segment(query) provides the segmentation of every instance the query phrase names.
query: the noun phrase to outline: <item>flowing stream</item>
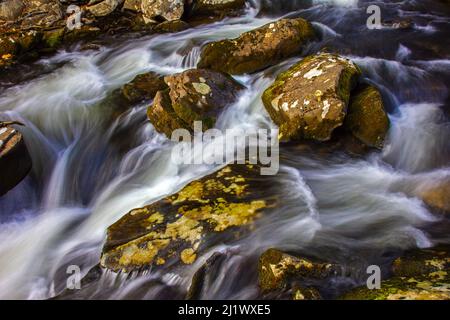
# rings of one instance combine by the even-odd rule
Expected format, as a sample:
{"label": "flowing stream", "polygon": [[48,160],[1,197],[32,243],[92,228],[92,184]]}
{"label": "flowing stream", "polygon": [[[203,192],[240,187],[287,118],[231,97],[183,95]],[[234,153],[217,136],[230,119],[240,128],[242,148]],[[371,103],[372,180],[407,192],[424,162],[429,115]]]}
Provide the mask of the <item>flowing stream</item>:
{"label": "flowing stream", "polygon": [[[391,122],[391,127],[384,150],[361,156],[352,156],[343,152],[316,152],[291,144],[281,147],[281,165],[279,178],[282,183],[283,206],[260,220],[250,235],[238,241],[210,248],[195,264],[172,273],[159,274],[150,272],[136,277],[104,272],[90,290],[80,291],[77,298],[140,299],[182,298],[194,271],[215,251],[225,252],[228,256],[221,264],[216,279],[207,286],[204,299],[249,299],[258,297],[256,268],[259,254],[269,247],[305,252],[318,258],[340,262],[349,267],[348,276],[335,278],[324,286],[328,296],[333,298],[344,288],[364,283],[365,267],[371,264],[387,265],[395,252],[414,247],[427,247],[440,242],[450,242],[449,234],[440,231],[439,225],[447,222],[440,216],[434,214],[413,194],[428,183],[450,176],[450,125],[448,118],[450,71],[449,49],[450,9],[438,1],[315,1],[313,6],[304,8],[299,1],[264,1],[272,15],[259,14],[260,2],[255,0],[244,16],[201,26],[177,33],[124,38],[106,43],[98,50],[83,50],[75,45],[32,65],[26,80],[4,83],[0,89],[0,120],[15,119],[27,124],[22,130],[33,160],[33,172],[16,188],[0,199],[0,299],[46,299],[61,293],[65,289],[68,265],[79,265],[84,275],[98,263],[107,228],[131,209],[151,203],[182,188],[185,184],[218,168],[205,165],[177,165],[169,158],[174,144],[156,132],[145,116],[149,102],[138,105],[117,116],[112,92],[141,73],[148,71],[171,74],[195,67],[203,44],[210,41],[233,37],[283,16],[305,18],[313,22],[323,39],[309,45],[301,55],[314,53],[325,47],[349,57],[362,68],[366,82],[376,84],[382,91]],[[261,94],[278,73],[298,61],[300,57],[294,57],[260,73],[236,78],[248,87],[237,103],[228,107],[219,120],[218,128],[273,128],[272,123],[261,102]],[[366,26],[368,4],[376,4],[382,7],[383,20],[410,19],[413,26],[405,31],[387,26],[380,30],[369,30]]]}

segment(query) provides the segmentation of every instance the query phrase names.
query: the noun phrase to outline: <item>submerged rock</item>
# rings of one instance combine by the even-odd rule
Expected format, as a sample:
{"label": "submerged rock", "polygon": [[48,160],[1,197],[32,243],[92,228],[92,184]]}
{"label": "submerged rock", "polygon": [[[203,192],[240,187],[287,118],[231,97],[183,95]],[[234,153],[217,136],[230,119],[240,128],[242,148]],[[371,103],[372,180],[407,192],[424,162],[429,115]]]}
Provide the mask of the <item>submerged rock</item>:
{"label": "submerged rock", "polygon": [[276,64],[285,59],[301,52],[303,46],[309,41],[315,38],[315,32],[311,24],[303,19],[299,18],[297,19],[282,19],[278,21],[270,23],[254,30],[244,33],[236,39],[218,41],[208,44],[203,48],[198,66],[200,68],[206,68],[233,74],[242,74],[255,72]]}
{"label": "submerged rock", "polygon": [[310,139],[320,141],[325,141],[330,139],[334,129],[342,125],[345,118],[351,90],[355,87],[357,80],[361,73],[360,69],[351,61],[337,55],[325,53],[307,57],[277,77],[275,81],[264,93],[262,97],[264,105],[272,119],[279,127],[280,139],[286,140],[295,139]]}
{"label": "submerged rock", "polygon": [[[336,274],[338,266],[328,263],[315,262],[309,259],[296,257],[282,252],[276,249],[269,249],[262,254],[259,261],[259,285],[262,291],[266,292],[283,289],[287,286],[292,279],[312,278],[319,279],[323,279]],[[314,289],[301,289],[300,287],[294,290],[294,295],[297,294],[297,298],[300,298],[300,294],[310,291],[311,296],[316,296]],[[295,292],[300,289],[300,293]]]}
{"label": "submerged rock", "polygon": [[450,300],[450,247],[446,245],[437,247],[430,249],[418,249],[407,252],[405,255],[395,260],[392,267],[393,277],[387,280],[381,281],[381,289],[369,289],[365,286],[357,288],[344,295],[341,299],[350,300]]}
{"label": "submerged rock", "polygon": [[352,95],[345,122],[346,128],[357,138],[370,147],[383,148],[384,139],[389,129],[389,119],[385,111],[383,101],[380,93],[374,86],[365,86]]}
{"label": "submerged rock", "polygon": [[147,73],[138,75],[130,82],[124,85],[121,90],[122,94],[127,101],[133,104],[146,100],[153,99],[157,92],[161,90],[166,90],[167,86],[164,81],[163,77],[153,72],[149,72]]}
{"label": "submerged rock", "polygon": [[123,270],[127,272],[138,269],[143,269],[165,265],[165,271],[169,266],[184,264],[192,264],[205,247],[210,247],[219,243],[236,240],[244,234],[275,200],[267,200],[267,195],[272,194],[277,186],[276,182],[266,177],[262,180],[259,175],[260,166],[248,165],[229,165],[218,171],[205,177],[190,183],[177,193],[145,207],[133,210],[127,214],[117,222],[108,228],[106,243],[104,247],[101,262],[101,266],[115,271]]}
{"label": "submerged rock", "polygon": [[13,188],[27,176],[32,166],[31,158],[26,147],[22,134],[7,123],[0,122],[0,177],[1,175],[0,184],[0,195],[3,195]]}
{"label": "submerged rock", "polygon": [[429,206],[432,208],[447,214],[450,213],[450,179],[447,178],[443,180],[435,182],[435,183],[427,185],[421,188],[417,193],[420,198]]}
{"label": "submerged rock", "polygon": [[[218,117],[225,107],[236,101],[239,93],[243,86],[227,75],[222,73],[203,69],[192,69],[181,73],[165,77],[165,81],[170,89],[166,92],[160,92],[157,96],[153,105],[148,110],[149,119],[153,124],[157,131],[165,133],[169,138],[174,129],[174,125],[183,124],[179,128],[193,129],[193,125],[194,121],[202,121],[204,130],[213,127]],[[173,120],[167,122],[170,117]]]}

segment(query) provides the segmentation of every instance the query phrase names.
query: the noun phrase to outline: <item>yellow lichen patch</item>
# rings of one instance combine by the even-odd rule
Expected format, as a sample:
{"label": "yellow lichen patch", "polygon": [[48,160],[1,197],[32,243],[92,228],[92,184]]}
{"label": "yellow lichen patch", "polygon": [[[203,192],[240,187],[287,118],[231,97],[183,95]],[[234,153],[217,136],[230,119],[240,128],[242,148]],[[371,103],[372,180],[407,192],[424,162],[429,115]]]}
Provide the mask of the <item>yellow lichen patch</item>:
{"label": "yellow lichen patch", "polygon": [[386,299],[389,300],[446,300],[450,299],[450,294],[448,293],[436,291],[417,290],[409,290],[407,291],[400,291],[396,293],[392,294],[389,294]]}
{"label": "yellow lichen patch", "polygon": [[426,260],[425,263],[426,265],[435,267],[436,268],[440,270],[442,270],[444,269],[446,264],[450,262],[450,259],[433,259],[429,260]]}
{"label": "yellow lichen patch", "polygon": [[224,168],[217,173],[217,177],[219,178],[223,176],[228,173],[231,173],[231,168],[228,166]]}
{"label": "yellow lichen patch", "polygon": [[[151,263],[160,250],[164,248],[169,244],[170,240],[154,240],[147,243],[147,247],[143,248],[139,246],[135,243],[125,245],[119,260],[119,264],[123,266],[136,265],[145,265]],[[120,250],[121,247],[117,248]]]}
{"label": "yellow lichen patch", "polygon": [[155,212],[155,213],[151,215],[146,219],[146,223],[151,224],[149,225],[157,224],[161,224],[164,220],[164,218],[162,214],[158,212]]}
{"label": "yellow lichen patch", "polygon": [[0,57],[4,60],[10,60],[12,58],[12,54],[4,54]]}
{"label": "yellow lichen patch", "polygon": [[437,280],[444,280],[446,278],[447,274],[447,272],[445,271],[435,271],[437,272],[433,272],[428,275],[433,278],[437,278]]}
{"label": "yellow lichen patch", "polygon": [[159,258],[156,260],[156,264],[158,265],[162,265],[165,264],[165,260],[163,258]]}
{"label": "yellow lichen patch", "polygon": [[294,300],[305,300],[305,297],[300,290],[296,290],[296,291],[293,297]]}
{"label": "yellow lichen patch", "polygon": [[149,212],[148,208],[144,207],[144,208],[135,209],[130,212],[130,215],[133,216],[140,214],[144,214],[143,215],[150,213]]}
{"label": "yellow lichen patch", "polygon": [[181,252],[181,259],[183,263],[188,264],[192,264],[196,259],[196,255],[195,251],[191,248],[187,249],[186,249]]}
{"label": "yellow lichen patch", "polygon": [[214,223],[215,225],[214,231],[220,232],[230,227],[244,225],[252,222],[257,210],[264,208],[266,205],[265,201],[260,200],[258,201],[253,201],[250,203],[221,203],[216,206],[214,212],[211,216],[210,222]]}
{"label": "yellow lichen patch", "polygon": [[178,193],[177,196],[172,198],[172,203],[175,204],[187,201],[194,201],[207,203],[210,200],[203,200],[202,197],[204,191],[203,187],[203,183],[199,181],[195,181],[189,184]]}
{"label": "yellow lichen patch", "polygon": [[181,239],[193,243],[201,239],[203,227],[199,223],[197,220],[191,219],[185,216],[183,216],[174,222],[167,225],[165,232],[162,236],[164,238],[169,238],[173,240]]}

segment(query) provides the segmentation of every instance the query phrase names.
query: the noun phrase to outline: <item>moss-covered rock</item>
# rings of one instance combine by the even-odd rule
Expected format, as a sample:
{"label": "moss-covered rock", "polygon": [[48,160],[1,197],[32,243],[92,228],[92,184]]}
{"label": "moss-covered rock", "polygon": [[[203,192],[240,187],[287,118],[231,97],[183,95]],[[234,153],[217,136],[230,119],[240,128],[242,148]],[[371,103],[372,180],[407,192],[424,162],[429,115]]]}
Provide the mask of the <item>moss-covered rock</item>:
{"label": "moss-covered rock", "polygon": [[341,299],[350,300],[450,300],[450,247],[447,245],[437,247],[432,249],[418,250],[420,249],[410,251],[394,261],[392,268],[393,277],[387,280],[381,281],[381,288],[371,290],[364,286],[355,289],[344,295]]}
{"label": "moss-covered rock", "polygon": [[166,271],[170,266],[184,264],[193,264],[206,245],[209,247],[219,243],[235,240],[242,236],[275,200],[267,200],[267,194],[275,192],[273,188],[277,188],[277,183],[269,178],[262,179],[259,175],[260,167],[248,164],[243,165],[228,165],[220,170],[203,178],[190,183],[177,193],[148,206],[133,210],[127,214],[117,222],[108,228],[107,239],[103,251],[101,262],[101,266],[115,271],[123,270],[128,272],[134,270],[164,265]]}
{"label": "moss-covered rock", "polygon": [[147,100],[153,99],[158,91],[167,89],[167,85],[165,84],[163,76],[157,74],[153,72],[149,72],[147,73],[138,75],[130,82],[126,84],[122,87],[121,91],[124,97],[129,103],[134,104],[142,101]]}
{"label": "moss-covered rock", "polygon": [[264,105],[272,119],[279,127],[281,140],[298,139],[310,139],[320,141],[329,140],[334,129],[342,125],[345,118],[351,91],[354,87],[361,72],[355,64],[349,60],[334,54],[324,53],[307,57],[277,77],[275,81],[264,93],[262,97]]}
{"label": "moss-covered rock", "polygon": [[296,19],[282,19],[278,21],[270,23],[254,30],[244,33],[236,39],[224,40],[207,44],[202,50],[201,57],[197,67],[201,68],[206,68],[233,74],[242,74],[255,72],[276,64],[285,59],[301,52],[303,46],[309,41],[315,38],[315,32],[311,24],[303,19],[300,18]]}
{"label": "moss-covered rock", "polygon": [[0,184],[0,195],[3,195],[13,188],[27,176],[32,166],[31,158],[26,147],[22,134],[15,129],[8,123],[0,122],[0,177],[1,175]]}
{"label": "moss-covered rock", "polygon": [[364,86],[354,93],[353,92],[345,121],[345,127],[357,138],[370,147],[382,148],[385,137],[389,129],[389,119],[385,111],[381,94],[374,86]]}
{"label": "moss-covered rock", "polygon": [[55,48],[62,44],[63,42],[64,37],[65,33],[65,28],[56,28],[58,29],[49,30],[44,32],[43,35],[42,40],[46,48]]}
{"label": "moss-covered rock", "polygon": [[417,192],[417,195],[430,207],[443,213],[448,214],[450,213],[450,179],[447,178],[421,187]]}
{"label": "moss-covered rock", "polygon": [[279,290],[287,287],[292,279],[312,278],[317,279],[323,279],[335,275],[338,269],[336,265],[328,263],[317,262],[309,259],[297,257],[284,253],[276,249],[269,249],[262,254],[259,261],[259,286],[263,292],[268,292],[274,290]]}

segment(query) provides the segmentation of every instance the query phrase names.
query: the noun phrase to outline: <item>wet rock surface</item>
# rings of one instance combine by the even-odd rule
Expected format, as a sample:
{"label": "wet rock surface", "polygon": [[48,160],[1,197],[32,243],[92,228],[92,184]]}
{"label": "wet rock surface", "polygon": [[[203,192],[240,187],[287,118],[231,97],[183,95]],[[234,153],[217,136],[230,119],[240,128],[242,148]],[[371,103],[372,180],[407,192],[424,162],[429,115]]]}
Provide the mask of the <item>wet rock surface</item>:
{"label": "wet rock surface", "polygon": [[[193,129],[194,121],[201,121],[204,130],[213,127],[218,117],[225,108],[237,100],[239,93],[244,87],[228,75],[222,73],[204,69],[192,69],[181,73],[165,77],[164,80],[169,88],[168,91],[158,93],[153,104],[148,111],[149,118],[159,132],[164,132],[169,138],[174,129],[180,128]],[[179,123],[184,125],[176,128],[173,127]],[[174,118],[168,122],[165,121],[170,118]]]}
{"label": "wet rock surface", "polygon": [[220,170],[203,178],[190,183],[177,193],[148,206],[133,210],[127,214],[108,229],[107,241],[104,247],[101,262],[102,267],[117,271],[121,270],[129,272],[133,270],[161,266],[168,267],[181,264],[188,265],[196,261],[197,255],[201,253],[206,243],[210,246],[214,243],[232,241],[244,235],[260,216],[264,214],[265,210],[274,204],[274,198],[268,200],[267,196],[276,185],[271,179],[261,179],[258,165],[228,165]]}
{"label": "wet rock surface", "polygon": [[147,73],[138,75],[130,82],[126,84],[122,87],[121,92],[124,97],[129,103],[133,104],[147,100],[153,99],[158,91],[165,90],[167,86],[164,81],[163,76],[157,74],[153,72],[149,72]]}
{"label": "wet rock surface", "polygon": [[242,34],[238,38],[224,40],[207,44],[202,50],[201,57],[197,67],[202,68],[206,68],[233,74],[242,74],[255,72],[276,64],[280,62],[284,59],[300,53],[304,45],[316,37],[315,32],[311,24],[303,19],[299,18],[297,19],[282,19],[268,24],[261,27]]}
{"label": "wet rock surface", "polygon": [[305,58],[286,71],[278,75],[275,81],[264,93],[262,97],[265,108],[273,120],[279,127],[281,140],[302,139],[308,139],[320,141],[325,141],[330,139],[334,129],[341,126],[344,122],[351,91],[355,86],[361,71],[352,61],[334,54],[322,53]]}
{"label": "wet rock surface", "polygon": [[20,183],[27,175],[31,169],[32,165],[31,159],[24,141],[24,139],[21,133],[7,123],[0,122],[0,177],[1,175],[0,184],[0,196],[3,195]]}
{"label": "wet rock surface", "polygon": [[421,189],[417,191],[417,194],[429,207],[445,214],[450,214],[450,179],[448,178],[425,185]]}
{"label": "wet rock surface", "polygon": [[385,137],[389,129],[389,119],[385,111],[382,97],[379,91],[374,86],[364,86],[352,94],[351,100],[348,109],[347,115],[345,121],[345,126],[357,138],[368,146],[382,149]]}
{"label": "wet rock surface", "polygon": [[[292,280],[299,280],[311,278],[316,279],[323,279],[337,274],[339,267],[330,263],[317,262],[310,259],[294,256],[275,249],[269,249],[262,254],[259,261],[259,286],[264,293],[272,291],[285,289],[290,286]],[[294,290],[294,297],[306,299],[309,298],[320,298],[320,295],[315,288],[296,287]]]}
{"label": "wet rock surface", "polygon": [[446,246],[440,246],[430,249],[416,249],[405,253],[402,257],[398,258],[393,262],[392,269],[393,277],[387,280],[381,281],[381,288],[370,290],[366,286],[357,288],[346,294],[341,298],[348,300],[450,300],[450,249],[447,244]]}

